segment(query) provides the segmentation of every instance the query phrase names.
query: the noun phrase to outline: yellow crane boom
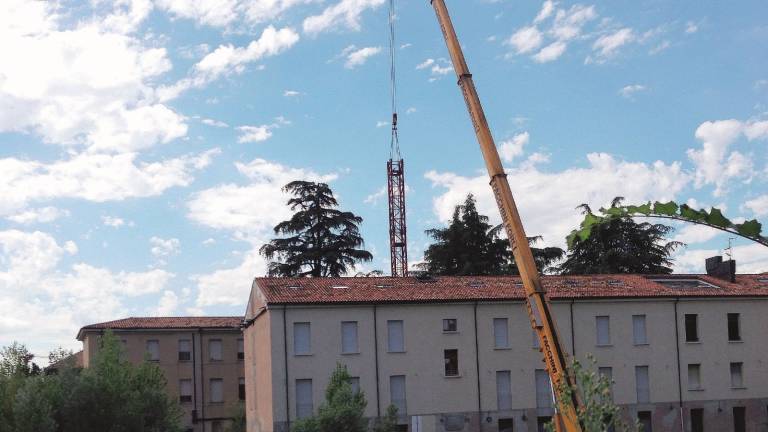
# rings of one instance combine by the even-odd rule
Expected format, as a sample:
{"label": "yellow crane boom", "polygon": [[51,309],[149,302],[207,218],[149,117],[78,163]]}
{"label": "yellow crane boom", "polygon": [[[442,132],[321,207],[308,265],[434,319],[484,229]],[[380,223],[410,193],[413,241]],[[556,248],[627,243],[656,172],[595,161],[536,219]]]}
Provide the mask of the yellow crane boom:
{"label": "yellow crane boom", "polygon": [[[435,11],[458,79],[458,83],[465,100],[485,162],[490,178],[490,183],[513,254],[521,276],[526,296],[526,305],[532,327],[538,336],[545,363],[553,388],[557,389],[564,385],[573,386],[573,381],[566,363],[567,356],[562,347],[557,332],[557,328],[546,298],[546,291],[542,284],[509,184],[479,98],[446,6],[444,0],[430,0]],[[558,431],[581,432],[582,430],[575,412],[582,405],[575,392],[571,401],[562,400],[558,392],[553,391],[556,404],[555,426]]]}

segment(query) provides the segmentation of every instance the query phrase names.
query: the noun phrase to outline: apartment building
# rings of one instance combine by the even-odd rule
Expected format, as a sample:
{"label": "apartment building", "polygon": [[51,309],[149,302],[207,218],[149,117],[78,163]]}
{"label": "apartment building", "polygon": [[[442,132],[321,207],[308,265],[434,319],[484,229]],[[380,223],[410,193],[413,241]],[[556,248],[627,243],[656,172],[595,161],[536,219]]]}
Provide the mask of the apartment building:
{"label": "apartment building", "polygon": [[[246,413],[249,432],[288,431],[292,423],[317,411],[330,375],[337,361],[346,365],[353,377],[353,386],[364,392],[369,403],[365,415],[372,418],[382,415],[391,403],[399,408],[402,431],[425,432],[461,431],[476,432],[539,431],[553,413],[551,388],[525,308],[522,282],[517,277],[442,277],[434,278],[255,278],[245,318]],[[598,370],[613,380],[612,396],[628,419],[638,419],[648,431],[764,431],[768,426],[768,344],[764,341],[768,324],[768,275],[737,275],[732,282],[705,275],[604,275],[596,276],[545,276],[543,282],[548,291],[564,348],[573,357],[584,361],[588,353],[596,357]]]}
{"label": "apartment building", "polygon": [[240,328],[242,317],[192,317],[146,318],[129,318],[89,325],[81,328],[76,338],[83,342],[83,366],[88,367],[98,349],[100,336],[109,328],[121,340],[128,360],[134,363],[146,361],[156,362],[163,371],[168,383],[168,393],[179,401],[184,411],[183,423],[187,432],[223,432],[237,406],[245,397],[244,360],[243,338]]}

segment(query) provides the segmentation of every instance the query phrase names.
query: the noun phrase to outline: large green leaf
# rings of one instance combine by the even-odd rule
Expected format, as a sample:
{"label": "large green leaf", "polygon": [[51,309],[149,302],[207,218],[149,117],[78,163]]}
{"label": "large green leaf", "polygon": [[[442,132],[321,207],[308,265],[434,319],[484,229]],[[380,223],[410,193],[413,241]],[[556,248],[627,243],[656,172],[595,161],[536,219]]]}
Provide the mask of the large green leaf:
{"label": "large green leaf", "polygon": [[690,207],[686,204],[680,205],[680,214],[682,217],[684,219],[696,222],[697,221],[701,221],[705,219],[708,214],[704,211],[696,210]]}
{"label": "large green leaf", "polygon": [[625,215],[627,211],[626,208],[622,207],[611,207],[609,208],[602,208],[601,207],[600,212],[608,216],[613,217],[620,217]]}
{"label": "large green leaf", "polygon": [[705,221],[713,225],[724,228],[728,228],[733,226],[731,221],[724,217],[721,210],[713,207],[707,216],[706,215]]}
{"label": "large green leaf", "polygon": [[668,203],[663,203],[656,201],[654,205],[653,213],[660,215],[669,216],[673,216],[677,215],[678,206],[675,202],[671,201],[667,202]]}
{"label": "large green leaf", "polygon": [[745,222],[741,224],[736,225],[736,230],[742,235],[750,237],[759,237],[762,227],[761,223],[754,219]]}
{"label": "large green leaf", "polygon": [[649,215],[651,212],[651,203],[649,202],[639,206],[633,205],[626,206],[627,212],[627,213],[632,214],[640,214]]}

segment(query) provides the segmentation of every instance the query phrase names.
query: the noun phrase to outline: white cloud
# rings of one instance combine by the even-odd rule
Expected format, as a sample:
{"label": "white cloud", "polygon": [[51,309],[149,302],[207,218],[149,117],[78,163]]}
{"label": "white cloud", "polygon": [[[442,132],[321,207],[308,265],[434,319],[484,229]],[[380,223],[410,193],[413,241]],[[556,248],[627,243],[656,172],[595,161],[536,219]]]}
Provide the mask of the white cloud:
{"label": "white cloud", "polygon": [[175,238],[164,239],[159,237],[154,236],[150,238],[151,251],[152,255],[156,258],[163,258],[178,254],[180,247],[180,241]]}
{"label": "white cloud", "polygon": [[[168,142],[185,135],[188,129],[183,117],[168,107],[153,101],[151,82],[172,68],[165,49],[152,46],[130,34],[144,19],[152,5],[144,0],[137,0],[130,3],[122,2],[115,4],[115,11],[104,17],[81,21],[74,27],[66,27],[61,23],[54,2],[41,2],[37,6],[18,5],[14,2],[0,2],[0,41],[0,57],[15,60],[0,62],[0,131],[23,131],[38,134],[47,142],[74,148],[87,148],[91,151],[116,152],[133,151]],[[129,5],[128,10],[120,5]]]}
{"label": "white cloud", "polygon": [[125,225],[125,223],[124,219],[118,217],[108,216],[102,216],[102,221],[105,226],[109,226],[115,228],[121,227],[121,226]]}
{"label": "white cloud", "polygon": [[370,57],[377,55],[382,51],[381,47],[364,47],[358,49],[353,45],[346,48],[345,51],[349,50],[346,55],[346,60],[343,66],[348,69],[352,69],[358,66],[365,64]]}
{"label": "white cloud", "polygon": [[587,6],[576,4],[567,10],[565,9],[557,9],[552,27],[549,31],[555,38],[561,41],[566,41],[574,39],[581,35],[584,27],[587,23],[595,19],[598,15],[595,11],[594,6]]}
{"label": "white cloud", "polygon": [[429,58],[424,61],[416,66],[417,71],[418,70],[425,69],[431,66],[435,63],[435,60],[431,58]]}
{"label": "white cloud", "polygon": [[768,138],[768,119],[763,121],[757,121],[749,122],[744,125],[744,133],[746,137],[750,140],[762,139],[763,138]]}
{"label": "white cloud", "polygon": [[534,60],[539,63],[544,63],[556,60],[558,58],[564,53],[567,47],[566,43],[562,41],[556,41],[543,48],[536,54],[533,57]]}
{"label": "white cloud", "polygon": [[374,9],[384,4],[386,0],[340,0],[339,2],[324,9],[322,13],[318,15],[307,17],[303,22],[303,29],[305,33],[314,34],[330,30],[337,31],[345,28],[357,31],[361,29],[360,20],[362,13],[369,9]]}
{"label": "white cloud", "polygon": [[369,195],[364,199],[364,203],[369,204],[375,205],[383,198],[387,195],[387,187],[383,186],[375,192]]}
{"label": "white cloud", "polygon": [[214,119],[204,118],[202,119],[201,120],[201,124],[202,123],[209,126],[221,128],[226,128],[230,126],[226,123],[222,121],[216,120]]}
{"label": "white cloud", "polygon": [[444,58],[440,58],[436,60],[431,58],[429,58],[424,61],[416,66],[416,69],[419,70],[429,69],[431,77],[430,82],[435,81],[439,77],[446,75],[454,71],[452,64]]}
{"label": "white cloud", "polygon": [[538,23],[545,20],[551,16],[554,12],[556,3],[551,0],[547,0],[542,4],[542,8],[534,20],[534,23]]}
{"label": "white cloud", "polygon": [[80,154],[49,164],[12,158],[0,159],[0,214],[11,214],[24,208],[30,203],[60,198],[75,198],[98,202],[117,201],[133,197],[157,196],[172,187],[189,185],[193,179],[193,173],[209,165],[214,155],[218,154],[219,150],[215,149],[196,155],[189,155],[157,162],[138,162],[136,153],[129,153],[116,155],[96,154]]}
{"label": "white cloud", "polygon": [[664,40],[649,50],[649,55],[654,55],[659,53],[671,47],[671,42],[667,40]]}
{"label": "white cloud", "polygon": [[699,29],[699,25],[696,23],[692,21],[688,21],[686,24],[685,33],[690,34],[696,33]]}
{"label": "white cloud", "polygon": [[62,246],[49,234],[37,231],[31,232],[9,230],[0,232],[0,318],[0,345],[5,345],[23,333],[32,352],[43,353],[65,341],[70,341],[69,348],[77,348],[78,343],[72,337],[81,326],[91,323],[110,320],[133,313],[126,301],[133,298],[151,296],[163,291],[174,274],[161,270],[142,272],[116,272],[82,263],[77,263],[68,268],[62,268],[61,263],[65,256],[77,253],[77,246],[72,242],[65,242]]}
{"label": "white cloud", "polygon": [[[690,183],[690,177],[683,170],[679,163],[668,164],[658,161],[651,164],[622,161],[604,153],[587,154],[588,166],[583,168],[571,168],[557,172],[542,171],[534,164],[525,163],[514,169],[508,170],[510,184],[517,200],[528,235],[543,235],[546,244],[563,246],[567,234],[578,225],[582,217],[575,207],[582,203],[590,203],[594,208],[608,204],[616,196],[623,196],[630,202],[641,202],[652,199],[662,201],[672,199]],[[440,221],[448,221],[452,215],[454,206],[462,202],[467,193],[472,193],[477,197],[479,210],[491,217],[493,223],[498,223],[499,216],[486,175],[466,177],[451,173],[440,173],[431,170],[425,176],[434,186],[445,190],[433,200],[434,212]]]}
{"label": "white cloud", "polygon": [[609,34],[604,35],[600,37],[593,43],[592,47],[594,54],[594,58],[591,56],[587,58],[587,62],[591,62],[602,63],[616,56],[621,47],[635,40],[637,37],[633,29],[624,27]]}
{"label": "white cloud", "polygon": [[201,243],[205,246],[209,246],[212,245],[216,243],[216,240],[212,238],[209,238],[205,240]]}
{"label": "white cloud", "polygon": [[749,200],[744,203],[744,207],[752,211],[757,217],[768,215],[768,194],[766,194],[753,199]]}
{"label": "white cloud", "polygon": [[296,97],[301,95],[302,93],[298,91],[292,90],[285,90],[283,94],[284,97]]}
{"label": "white cloud", "polygon": [[384,127],[389,125],[390,123],[386,121],[382,121],[380,120],[376,122],[376,127],[379,128]]}
{"label": "white cloud", "polygon": [[204,25],[217,26],[225,26],[237,19],[237,13],[236,9],[238,2],[235,0],[157,0],[158,7],[163,9],[180,18],[193,19]]}
{"label": "white cloud", "polygon": [[513,161],[517,157],[524,153],[524,147],[529,143],[530,137],[528,131],[514,135],[511,139],[502,141],[499,145],[499,149],[500,155],[503,161],[509,163]]}
{"label": "white cloud", "polygon": [[543,39],[541,32],[534,26],[529,26],[519,29],[505,42],[515,48],[517,54],[524,54],[534,50],[541,46]]}
{"label": "white cloud", "polygon": [[254,277],[267,275],[267,264],[258,252],[258,246],[254,245],[245,255],[242,262],[236,266],[217,270],[207,274],[192,275],[190,279],[198,286],[198,296],[196,300],[197,307],[202,307],[218,305],[230,305],[234,306],[241,305],[245,307],[251,287],[251,282]]}
{"label": "white cloud", "polygon": [[261,142],[269,139],[272,135],[272,133],[270,125],[263,125],[259,126],[241,126],[237,128],[242,134],[238,138],[237,142],[242,143]]}
{"label": "white cloud", "polygon": [[60,218],[69,216],[69,211],[47,206],[47,207],[27,209],[15,214],[6,217],[7,219],[17,223],[26,225],[31,224],[52,222]]}
{"label": "white cloud", "polygon": [[722,232],[710,227],[693,224],[686,224],[679,228],[676,234],[671,240],[682,242],[689,245],[703,243],[708,241],[718,236]]}
{"label": "white cloud", "polygon": [[631,84],[633,85],[628,85],[619,90],[619,94],[623,97],[628,99],[632,99],[635,94],[642,91],[644,91],[648,88],[646,86],[639,84]]}
{"label": "white cloud", "polygon": [[[744,246],[733,246],[733,258],[737,263],[736,267],[737,273],[759,273],[768,272],[768,248],[756,243],[752,243]],[[705,273],[705,259],[717,255],[723,255],[723,251],[715,249],[690,249],[680,251],[675,257],[675,271],[682,273]]]}
{"label": "white cloud", "polygon": [[184,91],[194,87],[199,88],[223,76],[233,74],[239,74],[243,72],[248,64],[258,61],[264,58],[277,55],[289,49],[299,41],[299,34],[290,28],[277,29],[271,25],[264,29],[259,38],[250,42],[246,47],[236,47],[231,44],[221,45],[212,52],[208,54],[195,65],[189,77],[182,79],[173,85],[158,88],[157,93],[160,100],[169,100],[175,98]]}
{"label": "white cloud", "polygon": [[165,290],[163,294],[158,303],[158,305],[153,315],[160,316],[174,316],[178,308],[179,303],[179,299],[176,293],[169,290]]}

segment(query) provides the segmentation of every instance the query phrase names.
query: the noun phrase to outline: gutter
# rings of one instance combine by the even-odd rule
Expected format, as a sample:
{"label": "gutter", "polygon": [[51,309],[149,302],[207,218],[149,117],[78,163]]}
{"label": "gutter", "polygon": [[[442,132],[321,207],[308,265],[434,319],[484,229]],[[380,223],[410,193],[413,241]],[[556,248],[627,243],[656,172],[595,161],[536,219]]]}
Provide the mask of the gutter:
{"label": "gutter", "polygon": [[678,303],[680,299],[675,297],[674,308],[675,330],[675,342],[677,362],[678,393],[678,397],[680,416],[680,422],[681,432],[685,431],[684,415],[682,395],[681,372],[680,345],[678,315]]}
{"label": "gutter", "polygon": [[482,417],[482,405],[480,376],[479,355],[478,329],[477,320],[477,310],[478,304],[476,301],[473,306],[474,320],[475,349],[476,370],[477,390],[477,414],[478,430],[482,432],[483,428]]}
{"label": "gutter", "polygon": [[376,401],[377,417],[381,417],[380,389],[379,365],[378,344],[378,334],[377,327],[378,323],[377,316],[377,305],[374,304],[373,308],[373,312],[374,344],[375,368],[376,386]]}

